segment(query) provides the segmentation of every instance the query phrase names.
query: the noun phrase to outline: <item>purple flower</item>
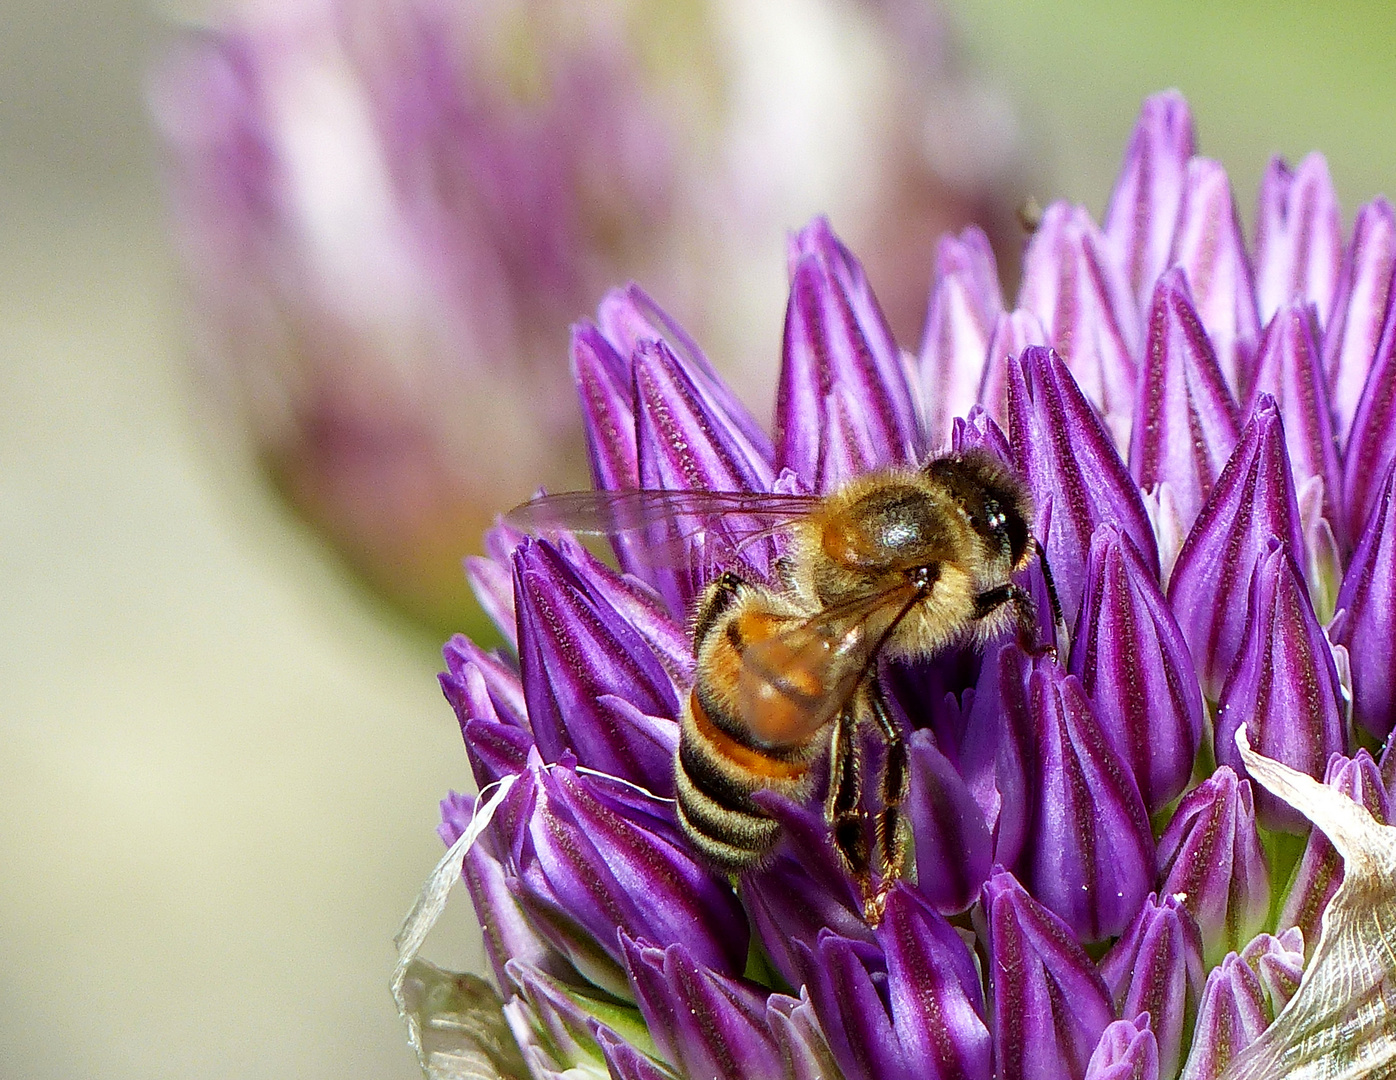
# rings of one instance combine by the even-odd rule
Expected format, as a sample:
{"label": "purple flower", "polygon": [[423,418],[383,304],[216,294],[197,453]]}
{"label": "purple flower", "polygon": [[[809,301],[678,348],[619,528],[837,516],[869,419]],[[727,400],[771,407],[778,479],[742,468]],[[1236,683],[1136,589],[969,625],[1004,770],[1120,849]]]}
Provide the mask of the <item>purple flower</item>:
{"label": "purple flower", "polygon": [[[1365,209],[1346,248],[1322,159],[1271,168],[1261,200],[1261,243],[1247,250],[1221,166],[1196,156],[1187,105],[1173,92],[1146,102],[1103,228],[1067,204],[1050,207],[1030,247],[1017,311],[1005,310],[988,244],[972,229],[942,242],[918,357],[900,348],[860,263],[820,218],[792,239],[779,402],[770,439],[679,324],[636,286],[612,293],[573,335],[572,356],[596,485],[604,493],[549,505],[590,506],[586,526],[611,537],[619,573],[563,531],[529,539],[501,526],[472,574],[500,619],[512,619],[517,660],[453,639],[441,683],[462,724],[477,782],[513,784],[464,866],[521,1049],[539,1075],[585,1067],[623,1077],[963,1077],[969,1080],[1216,1080],[1249,1042],[1290,1037],[1275,1019],[1295,995],[1345,869],[1325,836],[1281,837],[1304,823],[1246,777],[1287,763],[1386,816],[1396,783],[1396,751],[1367,752],[1396,722],[1396,464],[1388,406],[1396,400],[1396,320],[1389,301],[1396,228],[1385,202]],[[882,613],[881,564],[853,600],[835,604],[830,535],[801,518],[787,531],[776,504],[808,510],[872,470],[900,476],[945,452],[1001,463],[1019,477],[1033,504],[1019,572],[992,597],[1032,597],[1038,616],[997,636],[976,630],[930,656],[867,645],[864,608]],[[676,731],[711,755],[712,829],[761,827],[779,839],[735,875],[710,868],[669,804]],[[958,488],[936,527],[993,536],[982,494]],[[794,715],[813,728],[805,746],[765,739],[763,724]],[[965,550],[948,542],[935,581],[963,570]],[[446,839],[466,828],[466,803],[453,800]],[[838,681],[822,661],[863,652]],[[652,501],[666,514],[629,520],[627,507]],[[1264,759],[1237,751],[1241,724]]]}

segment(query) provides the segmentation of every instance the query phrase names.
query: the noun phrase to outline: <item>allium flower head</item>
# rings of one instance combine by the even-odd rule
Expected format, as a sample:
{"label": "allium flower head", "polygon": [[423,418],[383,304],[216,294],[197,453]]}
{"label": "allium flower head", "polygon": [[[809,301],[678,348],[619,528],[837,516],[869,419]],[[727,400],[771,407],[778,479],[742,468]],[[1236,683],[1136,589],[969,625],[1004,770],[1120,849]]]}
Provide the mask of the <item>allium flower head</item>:
{"label": "allium flower head", "polygon": [[[1368,752],[1395,724],[1391,610],[1396,609],[1396,428],[1379,419],[1396,399],[1396,336],[1381,202],[1359,214],[1359,233],[1345,239],[1323,160],[1271,167],[1261,193],[1259,240],[1247,248],[1221,166],[1197,156],[1186,102],[1171,92],[1146,102],[1103,228],[1074,206],[1050,207],[1029,247],[1018,312],[1005,311],[983,238],[971,232],[943,241],[920,355],[898,348],[858,261],[821,218],[793,238],[780,400],[771,439],[733,400],[694,343],[635,289],[574,331],[573,360],[599,490],[574,505],[610,508],[619,573],[562,533],[542,540],[496,531],[485,584],[518,658],[452,641],[442,687],[460,717],[476,779],[509,788],[464,865],[508,1013],[537,1076],[586,1060],[615,1077],[958,1077],[986,1080],[1389,1075],[1396,1042],[1390,995],[1396,830],[1386,827],[1396,755]],[[865,683],[901,743],[864,724],[831,780],[823,743],[806,766],[739,731],[723,734],[726,759],[756,772],[747,789],[735,764],[712,790],[779,839],[765,856],[730,876],[705,861],[675,818],[668,757],[698,729],[715,685],[675,644],[705,586],[729,572],[787,598],[791,561],[810,557],[780,533],[742,523],[742,496],[825,495],[872,468],[910,468],[949,451],[1007,463],[1030,494],[1043,557],[1025,558],[1016,585],[1037,599],[1038,623],[904,660],[870,650]],[[909,861],[871,904],[845,835],[876,820],[905,834]],[[634,486],[665,489],[673,521],[625,524]],[[772,698],[801,686],[795,673],[752,673]],[[587,1027],[557,1019],[602,996],[610,1003]],[[861,788],[845,797],[848,762],[861,763]]]}

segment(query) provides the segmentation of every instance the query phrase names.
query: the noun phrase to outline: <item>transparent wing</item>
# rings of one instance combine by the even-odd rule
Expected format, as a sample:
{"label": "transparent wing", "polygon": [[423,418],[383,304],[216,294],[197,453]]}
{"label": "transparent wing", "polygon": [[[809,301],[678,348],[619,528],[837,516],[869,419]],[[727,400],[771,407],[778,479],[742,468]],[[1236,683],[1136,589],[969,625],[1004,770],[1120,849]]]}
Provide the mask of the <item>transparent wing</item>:
{"label": "transparent wing", "polygon": [[755,737],[772,745],[788,744],[810,735],[829,723],[850,700],[887,635],[922,595],[910,582],[902,582],[824,609],[807,618],[793,621],[773,634],[745,643],[739,691],[743,715]]}
{"label": "transparent wing", "polygon": [[683,564],[691,557],[692,543],[715,533],[736,552],[756,540],[786,531],[821,505],[820,497],[777,493],[754,493],[689,490],[630,489],[615,491],[583,491],[543,495],[508,512],[504,521],[521,530],[534,533],[565,529],[575,532],[611,536],[630,533],[642,534],[649,561]]}

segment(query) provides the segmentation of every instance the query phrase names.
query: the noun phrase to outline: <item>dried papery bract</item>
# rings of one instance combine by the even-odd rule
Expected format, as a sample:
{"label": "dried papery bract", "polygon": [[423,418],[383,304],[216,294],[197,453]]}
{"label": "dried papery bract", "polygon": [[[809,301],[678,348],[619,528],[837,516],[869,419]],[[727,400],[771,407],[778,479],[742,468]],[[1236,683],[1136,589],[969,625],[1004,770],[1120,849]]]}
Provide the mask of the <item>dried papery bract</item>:
{"label": "dried papery bract", "polygon": [[1369,1080],[1396,1075],[1396,829],[1378,824],[1370,813],[1334,789],[1251,750],[1243,727],[1235,738],[1249,775],[1321,828],[1345,861],[1345,879],[1324,915],[1320,940],[1298,991],[1272,1025],[1233,1062],[1222,1080]]}

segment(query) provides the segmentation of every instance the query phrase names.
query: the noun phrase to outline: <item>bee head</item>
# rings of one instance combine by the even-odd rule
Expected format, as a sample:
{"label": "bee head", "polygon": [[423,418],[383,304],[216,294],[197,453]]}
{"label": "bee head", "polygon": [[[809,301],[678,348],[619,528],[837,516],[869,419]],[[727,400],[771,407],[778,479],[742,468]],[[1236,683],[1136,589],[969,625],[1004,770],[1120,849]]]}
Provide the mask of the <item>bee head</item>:
{"label": "bee head", "polygon": [[972,528],[991,554],[1006,558],[1013,571],[1020,570],[1027,564],[1031,544],[1032,504],[1030,495],[1021,480],[1000,460],[983,450],[932,459],[926,466],[924,471],[953,498],[963,511]]}

